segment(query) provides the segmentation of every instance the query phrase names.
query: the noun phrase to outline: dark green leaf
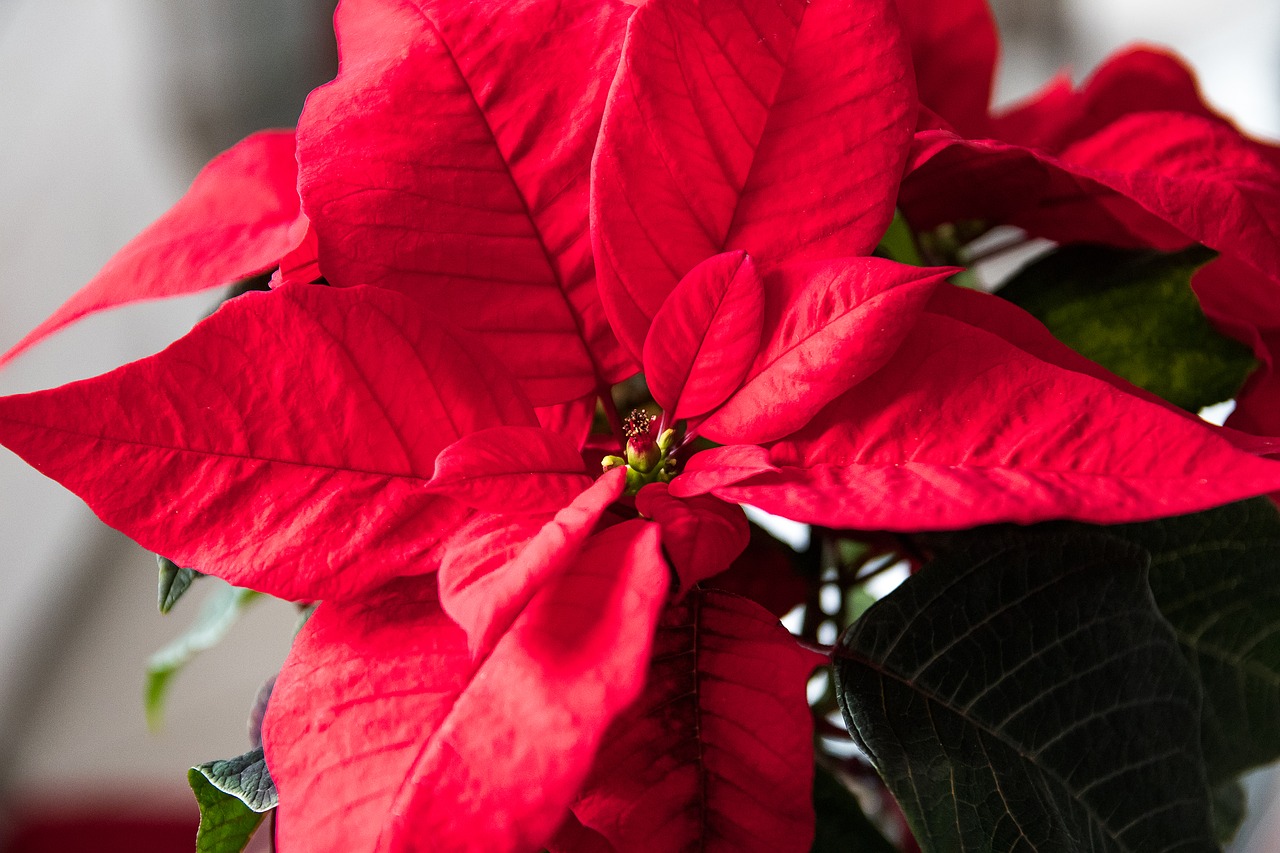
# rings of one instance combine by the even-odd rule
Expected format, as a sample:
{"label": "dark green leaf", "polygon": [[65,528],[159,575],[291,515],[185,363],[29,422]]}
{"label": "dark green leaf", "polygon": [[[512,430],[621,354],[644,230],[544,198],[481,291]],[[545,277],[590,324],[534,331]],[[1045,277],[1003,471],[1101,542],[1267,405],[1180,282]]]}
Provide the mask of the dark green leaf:
{"label": "dark green leaf", "polygon": [[249,752],[231,759],[213,761],[197,766],[192,770],[200,773],[214,787],[241,800],[247,807],[256,812],[265,812],[277,806],[277,792],[265,762],[264,749],[260,746]]}
{"label": "dark green leaf", "polygon": [[816,816],[815,835],[811,853],[892,853],[896,850],[881,834],[866,816],[856,798],[835,775],[820,766],[816,766],[813,795]]}
{"label": "dark green leaf", "polygon": [[190,587],[195,578],[202,576],[200,572],[193,569],[179,567],[175,562],[156,554],[159,571],[158,594],[158,606],[161,614],[167,614]]}
{"label": "dark green leaf", "polygon": [[224,637],[245,607],[258,598],[260,593],[231,586],[219,580],[220,586],[212,591],[204,603],[199,615],[186,632],[151,657],[146,668],[145,705],[149,724],[155,729],[160,723],[167,691],[174,676],[199,653],[213,647]]}
{"label": "dark green leaf", "polygon": [[1214,851],[1208,790],[1199,743],[1199,688],[1171,630],[1157,610],[1147,585],[1146,556],[1138,547],[1101,534],[1043,535],[1026,532],[996,539],[980,549],[962,548],[933,562],[871,608],[842,638],[836,652],[837,689],[848,725],[899,800],[918,841],[927,851]]}
{"label": "dark green leaf", "polygon": [[1218,333],[1207,321],[1189,284],[1193,273],[1213,257],[1212,251],[1198,247],[1172,254],[1094,246],[1066,246],[1055,251],[1020,271],[998,294],[1023,307],[1046,325],[1059,340],[1120,376],[1178,406],[1193,412],[1234,397],[1256,363],[1247,346]]}
{"label": "dark green leaf", "polygon": [[1205,696],[1203,747],[1210,781],[1216,784],[1232,780],[1245,771],[1280,758],[1280,513],[1269,499],[1261,498],[1195,514],[1140,524],[1118,526],[1109,530],[1145,548],[1152,556],[1150,579],[1155,598],[1200,678]]}
{"label": "dark green leaf", "polygon": [[276,789],[267,770],[261,746],[251,752],[233,759],[210,762],[191,769],[188,773],[188,780],[198,802],[201,815],[196,847],[197,853],[238,853],[243,850],[266,815],[277,803]]}

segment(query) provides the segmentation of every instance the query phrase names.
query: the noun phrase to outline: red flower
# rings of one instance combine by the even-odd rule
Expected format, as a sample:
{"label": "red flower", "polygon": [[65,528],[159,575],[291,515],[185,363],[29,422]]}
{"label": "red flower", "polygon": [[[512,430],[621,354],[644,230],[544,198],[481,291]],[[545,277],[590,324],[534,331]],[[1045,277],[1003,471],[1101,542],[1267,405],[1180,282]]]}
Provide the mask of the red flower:
{"label": "red flower", "polygon": [[915,226],[924,229],[964,220],[1012,224],[1061,243],[1090,242],[1129,247],[1178,248],[1200,242],[1223,255],[1197,274],[1193,286],[1208,317],[1227,333],[1251,346],[1264,366],[1240,394],[1232,426],[1263,435],[1280,435],[1275,340],[1280,339],[1279,274],[1280,149],[1248,138],[1203,102],[1191,71],[1175,56],[1153,48],[1131,48],[1107,60],[1078,91],[1062,77],[1023,103],[995,115],[987,112],[996,57],[995,27],[985,0],[945,3],[928,0],[899,0],[912,48],[924,111],[900,201]]}
{"label": "red flower", "polygon": [[[810,845],[811,726],[803,682],[820,657],[803,651],[763,607],[705,584],[749,547],[741,502],[804,521],[850,528],[953,529],[987,521],[1130,520],[1193,510],[1280,487],[1280,464],[1255,460],[1195,422],[1139,395],[1051,340],[1013,308],[944,283],[948,271],[869,258],[890,218],[915,121],[907,51],[890,1],[444,3],[443,0],[345,0],[336,16],[343,69],[310,99],[297,131],[300,193],[306,217],[253,212],[243,254],[209,266],[217,279],[283,259],[278,288],[229,303],[166,351],[114,372],[47,392],[0,399],[0,440],[84,498],[108,522],[158,553],[275,596],[321,600],[275,685],[264,731],[267,760],[280,792],[279,840],[286,850],[805,849]],[[603,471],[587,472],[581,452],[598,398],[641,367],[661,412],[656,428],[636,414]],[[161,235],[207,253],[241,248],[240,238]],[[223,215],[199,205],[203,189],[178,206],[188,224]]]}

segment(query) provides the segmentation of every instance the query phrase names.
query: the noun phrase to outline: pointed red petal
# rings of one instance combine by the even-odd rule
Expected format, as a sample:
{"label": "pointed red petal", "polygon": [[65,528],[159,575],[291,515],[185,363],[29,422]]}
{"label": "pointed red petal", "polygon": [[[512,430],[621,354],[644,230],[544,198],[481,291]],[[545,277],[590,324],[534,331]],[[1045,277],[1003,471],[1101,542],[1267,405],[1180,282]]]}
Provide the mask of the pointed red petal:
{"label": "pointed red petal", "polygon": [[771,460],[769,450],[755,445],[731,445],[708,449],[694,454],[689,460],[684,469],[669,485],[669,491],[673,496],[684,497],[707,494],[718,488],[742,481],[760,474],[774,472],[778,470]]}
{"label": "pointed red petal", "polygon": [[803,429],[771,449],[769,456],[776,469],[744,480],[736,469],[723,475],[732,485],[715,487],[714,451],[696,454],[672,491],[685,480],[713,494],[795,519],[828,526],[896,530],[947,529],[1001,521],[1029,523],[1058,517],[1109,524],[1191,512],[1280,488],[1280,465],[1237,450],[1204,425],[1121,391],[1109,382],[1049,364],[982,329],[927,312],[890,364],[825,409]]}
{"label": "pointed red petal", "polygon": [[936,285],[954,270],[915,268],[876,258],[854,258],[831,261],[791,264],[779,268],[766,278],[768,297],[764,343],[745,383],[727,402],[698,427],[700,434],[720,443],[757,443],[777,439],[800,427],[829,402],[879,369],[891,356],[914,323]]}
{"label": "pointed red petal", "polygon": [[211,161],[197,176],[187,193],[164,215],[121,249],[86,286],[0,358],[0,366],[51,334],[89,314],[133,302],[192,293],[233,282],[273,267],[302,237],[293,132],[286,130],[254,134]]}
{"label": "pointed red petal", "polygon": [[749,526],[741,508],[707,495],[685,499],[670,496],[667,484],[646,485],[636,497],[636,508],[642,517],[653,519],[661,526],[663,547],[670,558],[680,580],[680,594],[684,594],[696,583],[721,573],[744,551],[750,537]]}
{"label": "pointed red petal", "polygon": [[566,438],[580,450],[584,447],[590,432],[597,407],[598,396],[594,392],[576,400],[544,407],[539,407],[535,410],[539,422],[544,429],[558,433]]}
{"label": "pointed red petal", "polygon": [[805,695],[809,673],[826,658],[803,650],[771,614],[749,601],[717,591],[693,590],[684,601],[667,609],[655,639],[653,661],[645,691],[634,707],[610,728],[591,776],[572,811],[584,825],[599,832],[619,851],[690,850],[730,853],[808,851],[813,838],[812,773],[812,720]]}
{"label": "pointed red petal", "polygon": [[564,507],[592,483],[578,450],[561,436],[538,427],[502,426],[485,429],[465,435],[440,453],[428,491],[452,498],[465,505],[488,513],[537,513],[554,512]]}
{"label": "pointed red petal", "polygon": [[653,317],[679,280],[700,261],[725,250],[742,249],[758,258],[780,260],[866,254],[876,245],[890,219],[915,110],[908,53],[899,31],[893,0],[742,0],[732,3],[649,0],[632,17],[592,168],[592,237],[604,306],[621,341],[639,355]]}
{"label": "pointed red petal", "polygon": [[536,405],[572,400],[606,384],[635,371],[613,338],[596,294],[587,225],[589,163],[608,83],[617,63],[629,7],[596,0],[456,3],[451,0],[372,0],[340,4],[336,21],[341,57],[339,78],[310,95],[299,126],[300,187],[319,238],[321,266],[332,284],[377,284],[426,299],[440,321],[474,331],[519,377]]}
{"label": "pointed red petal", "polygon": [[539,593],[487,657],[473,662],[462,631],[438,608],[431,579],[398,581],[361,606],[323,604],[300,634],[275,687],[263,731],[268,761],[280,793],[278,839],[284,848],[340,853],[356,850],[449,850],[494,853],[535,849],[551,838],[586,776],[606,726],[640,694],[654,629],[666,591],[666,569],[659,553],[657,527],[633,520],[596,536],[559,580]]}
{"label": "pointed red petal", "polygon": [[289,599],[328,598],[381,582],[395,573],[430,570],[428,555],[437,538],[465,514],[461,506],[425,491],[438,452],[462,435],[497,424],[533,424],[533,413],[497,365],[468,351],[458,339],[423,320],[419,305],[389,291],[291,285],[266,294],[248,294],[230,302],[165,351],[102,376],[48,391],[0,399],[0,441],[81,497],[101,518],[151,550],[230,581]]}
{"label": "pointed red petal", "polygon": [[605,473],[600,479],[550,519],[539,516],[522,520],[504,516],[488,516],[462,529],[447,543],[439,573],[441,604],[453,619],[467,631],[471,651],[489,650],[534,594],[573,560],[609,505],[621,495],[625,480],[623,468]]}
{"label": "pointed red petal", "polygon": [[896,0],[904,31],[911,50],[920,102],[967,135],[984,135],[994,80],[998,50],[998,35],[995,22],[987,0]]}
{"label": "pointed red petal", "polygon": [[717,255],[696,266],[683,278],[655,316],[644,345],[644,374],[652,395],[673,421],[700,416],[719,405],[736,389],[746,375],[758,352],[765,305],[764,289],[752,260],[742,251]]}

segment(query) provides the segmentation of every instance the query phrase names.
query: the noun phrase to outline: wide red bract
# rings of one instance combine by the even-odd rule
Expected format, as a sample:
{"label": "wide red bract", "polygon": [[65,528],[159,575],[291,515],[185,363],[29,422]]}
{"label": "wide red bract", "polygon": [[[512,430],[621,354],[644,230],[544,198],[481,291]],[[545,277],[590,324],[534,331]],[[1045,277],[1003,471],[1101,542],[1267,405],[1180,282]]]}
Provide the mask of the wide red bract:
{"label": "wide red bract", "polygon": [[512,370],[535,405],[562,403],[619,380],[633,370],[614,339],[597,298],[587,223],[588,166],[630,8],[613,0],[537,0],[519,3],[440,0],[345,0],[335,20],[341,61],[338,79],[311,94],[299,123],[300,190],[318,238],[320,265],[331,285],[371,284],[398,290],[423,301],[438,320],[473,332]]}

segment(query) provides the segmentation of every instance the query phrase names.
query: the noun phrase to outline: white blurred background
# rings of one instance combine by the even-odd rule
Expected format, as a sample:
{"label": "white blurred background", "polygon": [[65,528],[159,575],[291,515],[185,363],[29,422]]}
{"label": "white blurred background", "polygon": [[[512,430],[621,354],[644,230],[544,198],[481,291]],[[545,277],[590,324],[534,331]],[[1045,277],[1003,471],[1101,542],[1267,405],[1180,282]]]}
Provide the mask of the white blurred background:
{"label": "white blurred background", "polygon": [[[293,124],[306,91],[332,74],[334,58],[329,18],[334,0],[0,0],[0,351],[14,343],[89,278],[112,253],[177,199],[206,159],[256,128]],[[284,659],[294,618],[288,606],[269,603],[254,609],[224,645],[196,661],[175,683],[163,731],[148,732],[142,709],[143,670],[147,657],[183,629],[197,612],[200,589],[166,618],[155,612],[155,559],[97,522],[79,502],[0,447],[0,851],[6,827],[96,808],[112,814],[173,815],[177,821],[195,821],[184,772],[193,764],[246,751],[244,717],[259,686]],[[1079,79],[1111,50],[1137,39],[1173,46],[1191,60],[1211,101],[1253,133],[1280,138],[1280,4],[1273,0],[1005,0],[996,4],[1006,41],[998,94],[1004,100],[1026,95],[1064,65]],[[156,351],[181,334],[217,301],[207,296],[126,309],[80,323],[0,372],[0,394],[33,390],[88,376]],[[1273,797],[1269,776],[1253,785],[1254,813],[1236,849],[1270,853],[1280,850],[1280,819],[1266,810]],[[191,850],[190,834],[174,848]]]}

